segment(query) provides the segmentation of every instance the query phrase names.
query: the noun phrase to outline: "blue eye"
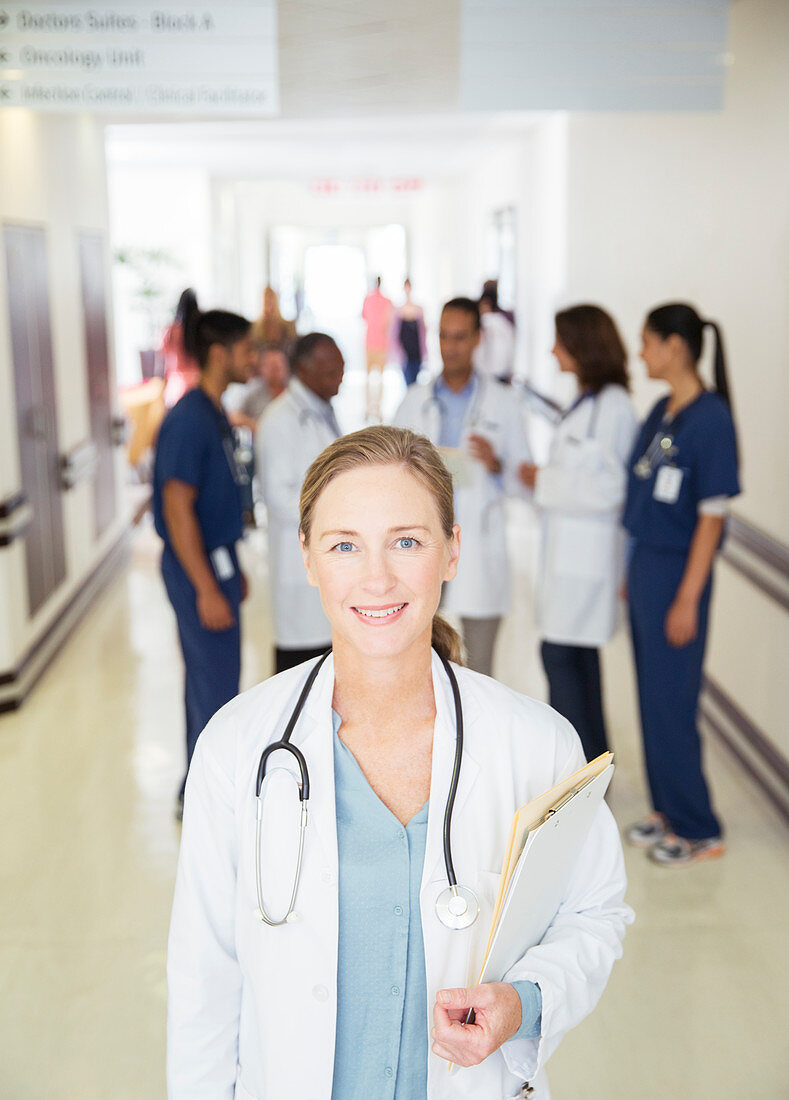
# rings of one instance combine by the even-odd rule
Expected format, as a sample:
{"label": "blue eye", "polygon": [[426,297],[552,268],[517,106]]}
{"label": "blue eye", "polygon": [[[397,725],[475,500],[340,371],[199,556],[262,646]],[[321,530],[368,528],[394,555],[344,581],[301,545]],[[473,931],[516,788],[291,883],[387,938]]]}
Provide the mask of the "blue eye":
{"label": "blue eye", "polygon": [[417,547],[419,544],[417,540],[410,536],[404,536],[397,540],[397,545],[403,549],[411,549]]}
{"label": "blue eye", "polygon": [[354,544],[347,542],[341,542],[334,547],[334,549],[342,553],[345,553],[354,550]]}

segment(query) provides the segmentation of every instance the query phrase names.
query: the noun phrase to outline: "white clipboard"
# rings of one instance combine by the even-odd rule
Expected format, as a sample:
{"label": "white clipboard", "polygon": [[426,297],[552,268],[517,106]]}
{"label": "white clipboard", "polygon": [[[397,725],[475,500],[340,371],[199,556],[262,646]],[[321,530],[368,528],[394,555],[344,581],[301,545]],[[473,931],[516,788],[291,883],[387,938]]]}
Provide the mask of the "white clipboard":
{"label": "white clipboard", "polygon": [[531,947],[539,944],[559,909],[594,818],[606,792],[614,771],[614,763],[609,763],[597,775],[562,796],[539,825],[529,832],[500,907],[477,984],[501,980],[514,963]]}

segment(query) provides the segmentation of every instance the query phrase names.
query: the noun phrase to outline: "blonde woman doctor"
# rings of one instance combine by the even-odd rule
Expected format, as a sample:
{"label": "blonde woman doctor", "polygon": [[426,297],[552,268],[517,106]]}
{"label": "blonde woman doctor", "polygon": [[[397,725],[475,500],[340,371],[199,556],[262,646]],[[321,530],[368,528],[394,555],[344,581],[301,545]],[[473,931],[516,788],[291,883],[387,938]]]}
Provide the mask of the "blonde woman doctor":
{"label": "blonde woman doctor", "polygon": [[[485,944],[511,819],[517,807],[580,767],[583,755],[573,728],[550,708],[457,665],[458,637],[436,614],[442,584],[455,575],[460,547],[450,476],[430,442],[408,431],[376,426],[337,440],[318,457],[307,473],[301,496],[301,537],[307,577],[318,590],[332,628],[333,652],[320,666],[292,729],[290,745],[301,754],[309,775],[279,743],[317,661],[285,671],[238,697],[216,715],[199,740],[190,773],[169,945],[168,1093],[171,1100],[370,1100],[548,1097],[543,1066],[566,1032],[592,1010],[602,992],[632,914],[623,901],[625,879],[619,835],[607,807],[601,807],[556,917],[540,945],[527,950],[502,981],[469,988]],[[299,790],[293,777],[309,780],[309,821],[299,862]],[[445,905],[450,862],[463,906]],[[444,816],[452,788],[456,790],[446,860]],[[268,755],[261,804],[256,795],[262,753]],[[260,851],[255,848],[260,805]]]}
{"label": "blonde woman doctor", "polygon": [[549,684],[550,704],[575,726],[589,761],[608,749],[603,712],[599,650],[614,634],[619,620],[619,594],[624,568],[625,537],[621,522],[627,483],[627,463],[638,424],[628,393],[627,354],[613,319],[595,305],[580,305],[555,314],[556,336],[553,352],[561,370],[576,375],[580,394],[558,425],[546,466],[526,464],[519,469],[523,483],[534,490],[534,501],[542,514],[543,532],[540,574],[537,586],[537,626],[542,639],[541,654]]}

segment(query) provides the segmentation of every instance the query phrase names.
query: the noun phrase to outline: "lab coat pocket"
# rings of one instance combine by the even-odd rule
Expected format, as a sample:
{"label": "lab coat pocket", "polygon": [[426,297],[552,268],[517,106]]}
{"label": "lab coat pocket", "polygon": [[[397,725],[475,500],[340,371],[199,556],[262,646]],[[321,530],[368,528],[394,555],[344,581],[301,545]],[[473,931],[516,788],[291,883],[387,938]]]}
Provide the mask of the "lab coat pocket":
{"label": "lab coat pocket", "polygon": [[617,549],[617,527],[611,523],[594,519],[566,516],[556,516],[551,524],[546,548],[547,568],[557,575],[590,579],[600,579],[609,576],[614,568]]}

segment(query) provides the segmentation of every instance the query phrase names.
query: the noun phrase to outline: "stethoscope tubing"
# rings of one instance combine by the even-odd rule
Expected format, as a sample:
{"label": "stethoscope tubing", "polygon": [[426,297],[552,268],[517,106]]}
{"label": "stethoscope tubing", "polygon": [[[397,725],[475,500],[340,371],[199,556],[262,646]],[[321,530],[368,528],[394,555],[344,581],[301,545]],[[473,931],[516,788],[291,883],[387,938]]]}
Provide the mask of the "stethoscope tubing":
{"label": "stethoscope tubing", "polygon": [[[305,836],[308,820],[308,807],[310,784],[308,767],[305,756],[290,740],[306,700],[325,661],[332,652],[329,648],[318,660],[307,677],[281,739],[268,745],[261,754],[256,775],[256,882],[259,917],[270,926],[280,926],[289,920],[294,909],[301,869]],[[296,870],[290,899],[286,913],[280,920],[271,917],[263,903],[261,875],[262,819],[263,802],[261,793],[270,757],[280,749],[289,752],[296,761],[299,771],[298,787],[301,810],[299,845]],[[444,892],[457,900],[459,895],[465,900],[460,902],[471,908],[473,914],[467,923],[453,925],[449,927],[466,927],[476,919],[478,904],[472,892],[458,887],[452,855],[451,842],[452,815],[459,784],[463,750],[464,730],[462,701],[456,677],[449,661],[439,654],[450,683],[454,702],[456,722],[456,742],[453,766],[443,823],[443,851],[448,887]]]}

